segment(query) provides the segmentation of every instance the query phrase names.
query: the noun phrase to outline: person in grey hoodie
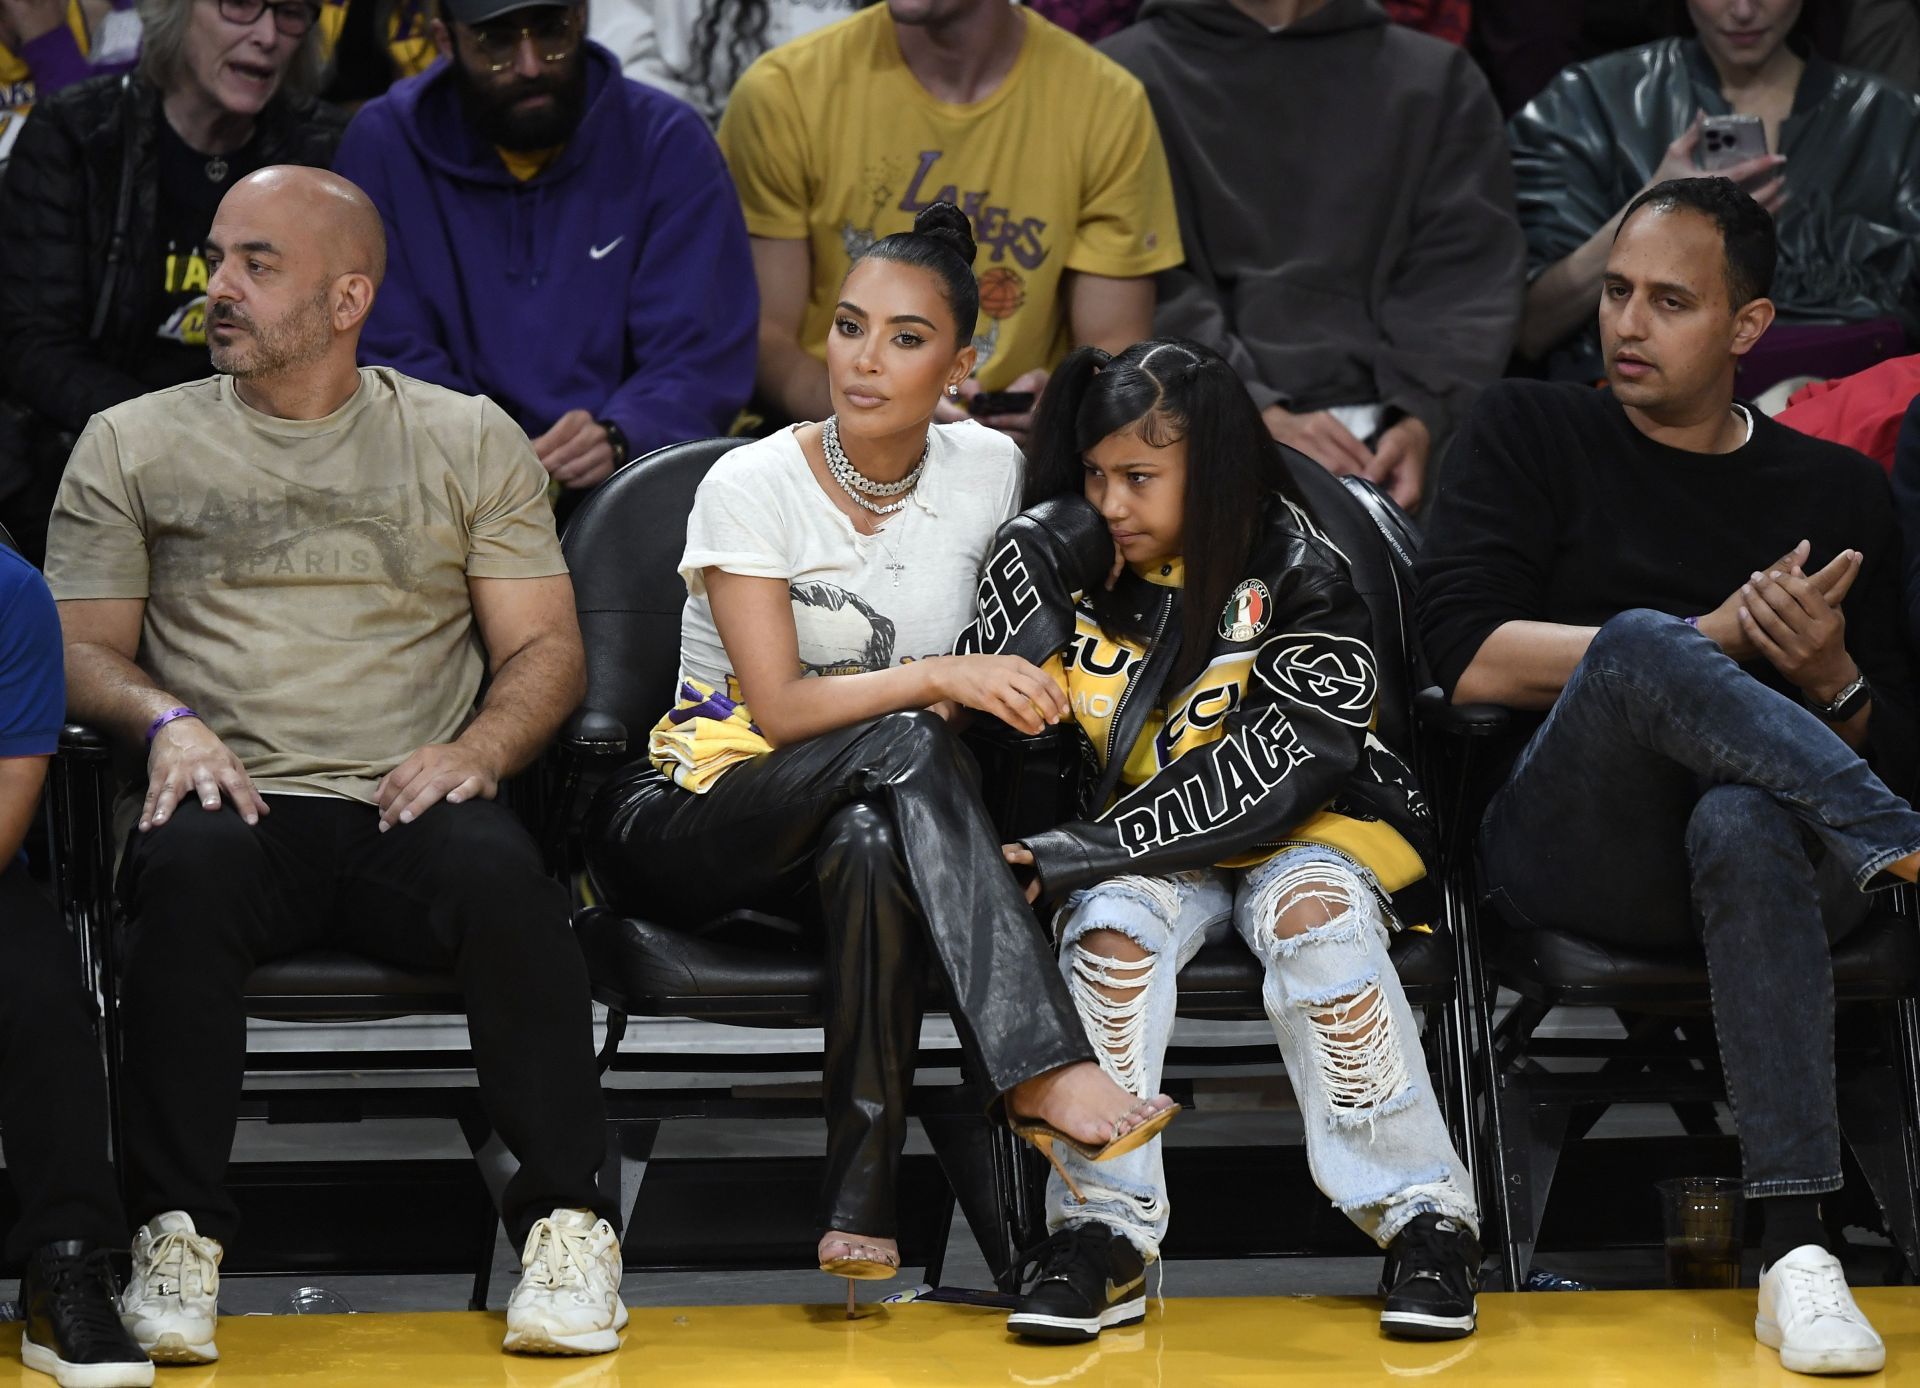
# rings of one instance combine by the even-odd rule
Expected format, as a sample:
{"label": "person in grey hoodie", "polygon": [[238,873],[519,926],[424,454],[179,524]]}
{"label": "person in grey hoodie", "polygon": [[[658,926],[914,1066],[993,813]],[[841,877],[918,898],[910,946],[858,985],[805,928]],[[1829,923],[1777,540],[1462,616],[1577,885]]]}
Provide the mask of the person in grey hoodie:
{"label": "person in grey hoodie", "polygon": [[1171,165],[1186,264],[1161,276],[1155,333],[1200,339],[1232,362],[1276,437],[1338,473],[1368,475],[1411,510],[1426,494],[1428,462],[1481,387],[1502,373],[1519,326],[1525,258],[1498,109],[1483,76],[1461,49],[1391,23],[1376,0],[1144,0],[1138,21],[1100,46],[1146,86]]}

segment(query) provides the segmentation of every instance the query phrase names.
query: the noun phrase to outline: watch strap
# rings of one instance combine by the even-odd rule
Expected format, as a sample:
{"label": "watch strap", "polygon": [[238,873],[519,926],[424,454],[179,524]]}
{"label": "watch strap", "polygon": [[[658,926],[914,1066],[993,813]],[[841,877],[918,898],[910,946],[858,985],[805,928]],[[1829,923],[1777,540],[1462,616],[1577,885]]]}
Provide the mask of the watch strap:
{"label": "watch strap", "polygon": [[1832,702],[1826,703],[1810,698],[1806,701],[1810,709],[1824,721],[1832,723],[1844,723],[1850,721],[1872,700],[1872,690],[1864,673],[1859,673],[1853,681],[1843,688]]}

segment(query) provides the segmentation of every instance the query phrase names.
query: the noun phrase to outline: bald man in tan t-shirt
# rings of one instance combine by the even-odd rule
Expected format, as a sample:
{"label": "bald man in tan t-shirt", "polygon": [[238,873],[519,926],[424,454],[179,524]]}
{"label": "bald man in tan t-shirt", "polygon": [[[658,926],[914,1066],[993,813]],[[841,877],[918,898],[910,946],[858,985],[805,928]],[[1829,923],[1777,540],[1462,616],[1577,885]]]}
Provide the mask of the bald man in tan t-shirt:
{"label": "bald man in tan t-shirt", "polygon": [[523,433],[492,403],[355,363],[356,343],[385,267],[383,226],[358,187],[317,169],[275,167],[247,177],[224,198],[206,244],[211,379],[153,393],[96,415],[74,448],[50,528],[48,572],[65,632],[71,714],[146,752],[147,790],[131,822],[121,886],[129,923],[123,985],[129,1205],[140,1226],[122,1319],[160,1362],[213,1360],[219,1259],[237,1219],[225,1182],[244,1062],[243,986],[256,963],[321,945],[453,972],[463,988],[483,1101],[520,1166],[503,1194],[503,1216],[528,1269],[508,1305],[508,1350],[591,1354],[618,1348],[620,1251],[595,1181],[605,1144],[585,970],[569,928],[567,894],[494,792],[538,755],[584,692],[584,655],[541,470]]}

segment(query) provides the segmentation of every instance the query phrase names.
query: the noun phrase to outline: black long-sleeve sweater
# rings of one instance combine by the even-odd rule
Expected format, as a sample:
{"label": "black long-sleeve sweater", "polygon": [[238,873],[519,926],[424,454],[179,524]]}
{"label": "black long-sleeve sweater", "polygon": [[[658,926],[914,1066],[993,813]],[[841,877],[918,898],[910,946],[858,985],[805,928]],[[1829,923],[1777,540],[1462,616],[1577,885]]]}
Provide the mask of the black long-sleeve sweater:
{"label": "black long-sleeve sweater", "polygon": [[[1904,636],[1901,541],[1885,476],[1875,463],[1850,449],[1800,434],[1752,410],[1753,434],[1745,445],[1727,454],[1694,453],[1662,445],[1639,432],[1612,393],[1576,385],[1509,380],[1483,392],[1449,452],[1418,568],[1418,622],[1430,664],[1449,695],[1489,634],[1511,620],[1598,626],[1622,611],[1645,607],[1684,617],[1709,613],[1761,568],[1807,538],[1811,573],[1848,547],[1862,551],[1864,568],[1844,603],[1847,648],[1875,689],[1867,758],[1890,788],[1911,799],[1920,753],[1912,711],[1910,662]],[[1758,679],[1796,698],[1796,691],[1762,659],[1747,667]],[[1530,732],[1538,720],[1520,719],[1515,733]]]}

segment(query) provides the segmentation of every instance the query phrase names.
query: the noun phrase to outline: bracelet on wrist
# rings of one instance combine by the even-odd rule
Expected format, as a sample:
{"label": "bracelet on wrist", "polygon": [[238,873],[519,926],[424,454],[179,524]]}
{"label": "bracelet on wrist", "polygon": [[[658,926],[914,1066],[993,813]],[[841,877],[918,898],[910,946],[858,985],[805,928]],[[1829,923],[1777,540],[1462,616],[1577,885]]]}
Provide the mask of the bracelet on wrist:
{"label": "bracelet on wrist", "polygon": [[612,420],[596,420],[603,429],[613,454],[613,467],[616,471],[629,460],[629,445],[623,430]]}
{"label": "bracelet on wrist", "polygon": [[145,734],[145,741],[149,746],[156,735],[167,725],[182,718],[200,719],[198,713],[190,707],[176,706],[160,714],[149,726]]}

